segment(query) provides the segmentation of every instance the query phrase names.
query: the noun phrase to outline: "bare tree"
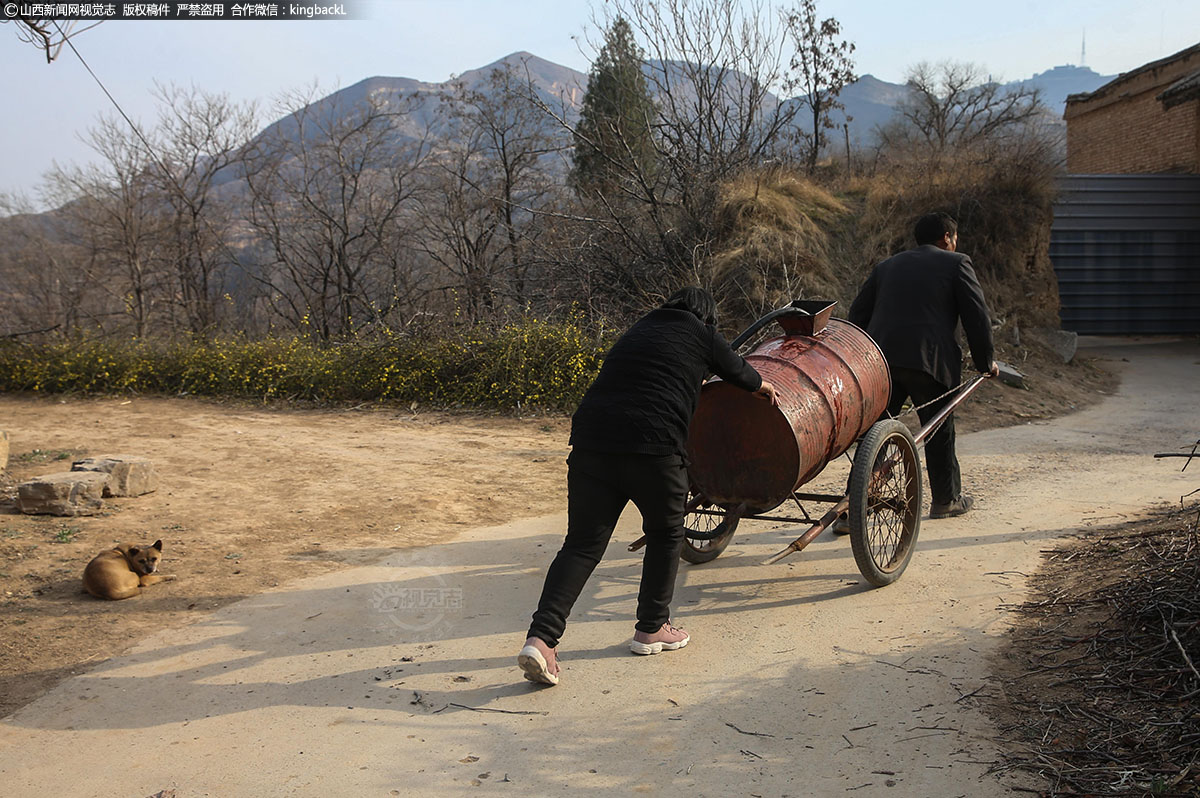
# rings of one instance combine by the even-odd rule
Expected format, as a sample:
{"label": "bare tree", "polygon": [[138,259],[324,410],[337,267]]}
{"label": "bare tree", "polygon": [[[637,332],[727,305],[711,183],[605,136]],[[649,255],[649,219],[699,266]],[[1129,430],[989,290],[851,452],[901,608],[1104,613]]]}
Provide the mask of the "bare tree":
{"label": "bare tree", "polygon": [[896,149],[919,147],[935,158],[948,150],[966,150],[1011,136],[1022,135],[1027,127],[1045,117],[1046,109],[1038,89],[1021,87],[1007,89],[992,79],[976,64],[946,61],[936,64],[921,62],[909,69],[906,82],[910,92],[898,108],[896,121],[884,128],[881,138],[885,147]]}
{"label": "bare tree", "polygon": [[93,315],[95,306],[92,300],[95,292],[90,289],[91,277],[76,265],[86,257],[79,247],[68,242],[66,227],[71,222],[58,213],[38,213],[28,199],[0,194],[0,282],[5,288],[0,294],[0,337],[18,337],[53,332],[63,336],[77,331],[85,318]]}
{"label": "bare tree", "polygon": [[76,30],[77,21],[65,21],[60,24],[56,20],[29,16],[17,16],[10,19],[0,19],[0,23],[13,22],[16,27],[17,39],[33,45],[44,52],[47,63],[52,63],[58,56],[63,46],[73,37],[100,24],[96,22]]}
{"label": "bare tree", "polygon": [[[154,178],[155,165],[140,136],[124,120],[111,116],[102,118],[88,133],[86,142],[101,159],[89,167],[57,167],[49,174],[50,192],[61,216],[70,223],[59,230],[78,245],[84,257],[75,269],[88,277],[89,291],[93,294],[92,321],[112,332],[102,319],[122,314],[128,319],[130,332],[139,338],[148,335],[165,302],[163,256],[165,208]],[[107,295],[110,301],[104,308],[95,307],[97,297]]]}
{"label": "bare tree", "polygon": [[108,294],[109,304],[99,309],[95,300],[79,307],[91,308],[97,322],[106,329],[115,329],[108,319],[124,314],[130,332],[137,337],[180,329],[206,334],[215,328],[217,303],[225,285],[218,272],[230,264],[229,226],[214,199],[216,177],[236,160],[252,129],[253,113],[222,98],[199,91],[159,88],[160,116],[157,129],[142,130],[117,117],[102,118],[85,139],[100,161],[89,167],[56,167],[50,176],[50,196],[64,222],[59,231],[83,253],[76,269],[87,276],[93,298]]}
{"label": "bare tree", "polygon": [[427,172],[428,188],[420,199],[423,251],[455,279],[454,289],[461,289],[470,320],[478,321],[498,311],[498,304],[529,309],[534,298],[530,271],[536,259],[537,240],[543,227],[538,214],[554,194],[553,156],[565,147],[550,118],[529,99],[533,89],[513,64],[491,70],[481,87],[471,87],[460,81],[439,99],[446,144],[431,160]]}
{"label": "bare tree", "polygon": [[[741,172],[779,156],[798,106],[780,102],[775,93],[785,84],[789,68],[788,37],[784,21],[760,3],[735,0],[613,0],[605,6],[605,29],[611,29],[616,19],[626,20],[647,60],[643,69],[656,114],[650,125],[655,157],[611,157],[611,169],[625,171],[613,183],[620,187],[620,197],[586,197],[578,210],[580,233],[588,242],[578,267],[593,272],[576,283],[600,284],[638,304],[683,280],[703,283],[714,232],[712,223],[722,184]],[[640,153],[640,140],[606,142],[613,152]],[[609,124],[614,136],[631,135],[645,126]],[[562,120],[577,136],[581,131],[568,120]]]}
{"label": "bare tree", "polygon": [[[235,103],[225,95],[211,94],[195,87],[158,86],[155,93],[159,101],[160,114],[155,136],[157,140],[155,183],[170,215],[164,246],[174,284],[174,307],[182,316],[180,325],[194,333],[207,334],[217,326],[221,297],[227,293],[229,270],[236,267],[236,259],[230,246],[234,234],[232,202],[242,201],[233,182],[240,174],[241,158],[257,126],[255,106]],[[226,200],[221,199],[220,184],[225,183]]]}
{"label": "bare tree", "polygon": [[700,208],[712,185],[774,155],[774,149],[796,112],[795,107],[780,102],[774,93],[784,85],[788,68],[786,31],[759,3],[730,0],[614,0],[614,12],[628,19],[644,40],[648,61],[647,77],[660,114],[655,126],[661,161],[668,166],[668,183],[659,187],[685,208]]}
{"label": "bare tree", "polygon": [[801,106],[807,109],[808,129],[800,132],[808,174],[814,173],[819,154],[826,144],[826,131],[833,126],[829,111],[845,109],[837,98],[844,87],[856,79],[852,57],[855,48],[854,44],[841,39],[841,24],[833,17],[818,21],[815,0],[802,0],[799,5],[786,14],[787,27],[795,45],[795,52],[791,60],[791,74],[784,87],[790,92],[800,92],[797,100]]}
{"label": "bare tree", "polygon": [[426,179],[426,191],[422,192],[420,215],[425,224],[419,239],[422,252],[441,268],[449,279],[442,288],[454,297],[454,304],[462,307],[470,321],[479,321],[494,314],[499,302],[499,277],[503,267],[502,210],[500,204],[484,193],[488,187],[481,186],[473,151],[479,142],[468,139],[437,155],[436,164]]}
{"label": "bare tree", "polygon": [[416,190],[415,174],[427,153],[427,141],[402,139],[394,129],[399,118],[411,112],[417,99],[408,97],[391,100],[369,96],[351,107],[335,98],[314,103],[311,96],[293,99],[291,115],[261,136],[248,150],[246,170],[250,197],[247,221],[256,242],[252,245],[253,277],[265,290],[263,297],[273,311],[292,324],[324,340],[349,335],[367,325],[385,322],[394,311],[410,306],[422,288],[413,269],[409,246],[414,222],[406,212]]}

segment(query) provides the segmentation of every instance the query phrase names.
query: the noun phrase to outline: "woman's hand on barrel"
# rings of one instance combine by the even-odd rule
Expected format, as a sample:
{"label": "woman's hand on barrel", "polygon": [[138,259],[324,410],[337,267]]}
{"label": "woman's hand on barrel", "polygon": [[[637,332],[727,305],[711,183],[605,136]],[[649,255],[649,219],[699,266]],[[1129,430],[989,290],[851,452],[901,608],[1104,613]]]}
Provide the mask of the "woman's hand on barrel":
{"label": "woman's hand on barrel", "polygon": [[761,398],[768,400],[772,406],[778,406],[778,399],[777,392],[773,384],[764,380],[759,389],[755,391],[755,395]]}

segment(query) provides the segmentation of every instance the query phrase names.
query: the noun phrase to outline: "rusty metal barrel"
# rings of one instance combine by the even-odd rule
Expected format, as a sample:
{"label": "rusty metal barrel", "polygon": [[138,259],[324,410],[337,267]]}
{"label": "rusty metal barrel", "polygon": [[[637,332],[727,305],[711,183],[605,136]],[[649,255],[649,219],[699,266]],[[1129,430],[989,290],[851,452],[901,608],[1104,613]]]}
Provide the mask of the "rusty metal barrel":
{"label": "rusty metal barrel", "polygon": [[764,513],[786,501],[797,488],[817,476],[830,461],[843,454],[885,411],[891,392],[890,376],[882,351],[864,331],[846,320],[830,318],[835,302],[810,300],[791,303],[797,312],[776,317],[785,334],[760,343],[745,359],[778,390],[778,408],[716,377],[703,387],[689,435],[689,476],[693,489],[708,503],[730,508],[745,504],[747,513]]}

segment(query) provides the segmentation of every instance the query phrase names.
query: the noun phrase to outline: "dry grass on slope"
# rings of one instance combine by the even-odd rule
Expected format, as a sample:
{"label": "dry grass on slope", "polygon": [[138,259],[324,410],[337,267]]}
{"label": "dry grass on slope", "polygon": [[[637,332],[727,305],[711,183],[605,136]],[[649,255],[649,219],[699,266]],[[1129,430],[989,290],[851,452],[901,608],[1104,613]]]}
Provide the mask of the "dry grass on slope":
{"label": "dry grass on slope", "polygon": [[829,192],[788,169],[775,168],[747,173],[722,187],[713,223],[716,242],[713,255],[707,263],[708,275],[714,290],[737,316],[755,317],[798,297],[836,297],[840,288],[828,255],[829,233],[847,213],[849,208]]}

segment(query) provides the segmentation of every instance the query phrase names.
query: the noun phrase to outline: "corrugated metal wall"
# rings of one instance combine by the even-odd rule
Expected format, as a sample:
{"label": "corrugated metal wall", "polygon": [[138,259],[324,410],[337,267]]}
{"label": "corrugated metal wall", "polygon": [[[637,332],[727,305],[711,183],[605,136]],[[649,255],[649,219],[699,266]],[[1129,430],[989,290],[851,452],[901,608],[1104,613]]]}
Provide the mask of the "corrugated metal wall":
{"label": "corrugated metal wall", "polygon": [[1063,328],[1085,334],[1200,333],[1200,175],[1072,175],[1062,178],[1051,236],[1050,255],[1058,280]]}

